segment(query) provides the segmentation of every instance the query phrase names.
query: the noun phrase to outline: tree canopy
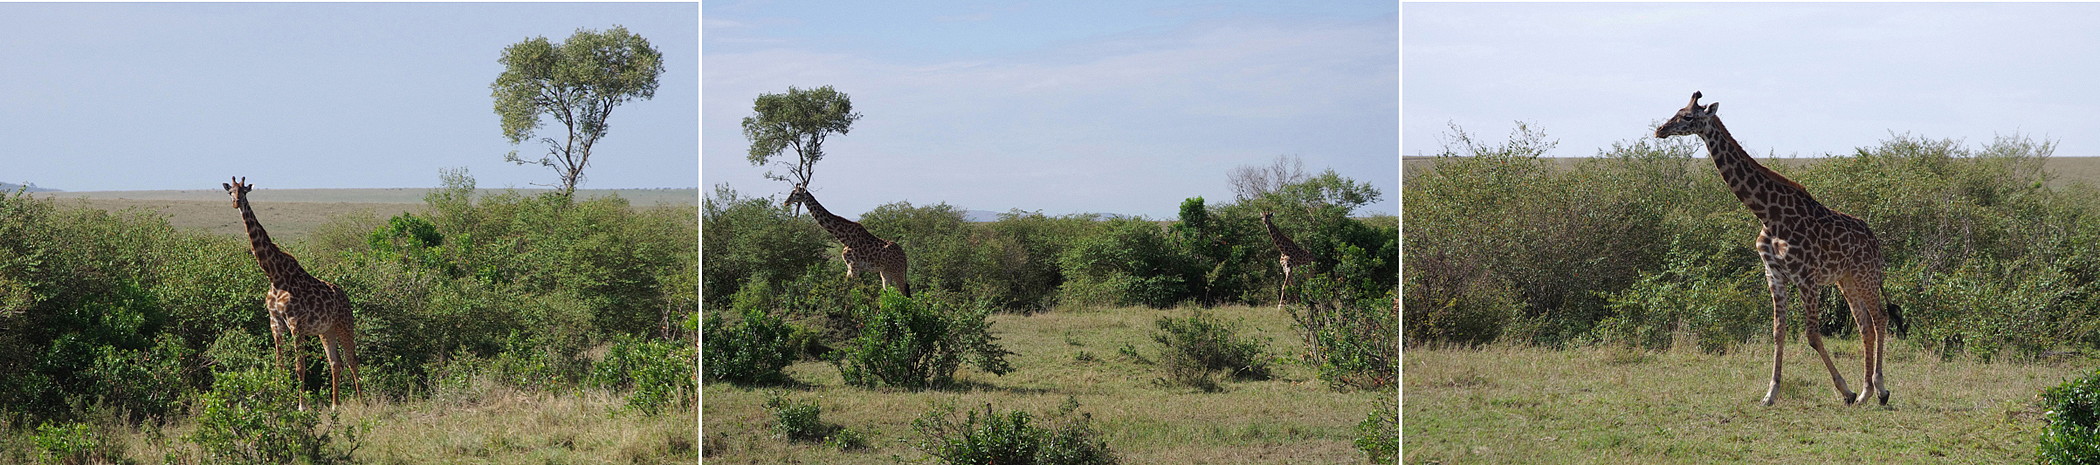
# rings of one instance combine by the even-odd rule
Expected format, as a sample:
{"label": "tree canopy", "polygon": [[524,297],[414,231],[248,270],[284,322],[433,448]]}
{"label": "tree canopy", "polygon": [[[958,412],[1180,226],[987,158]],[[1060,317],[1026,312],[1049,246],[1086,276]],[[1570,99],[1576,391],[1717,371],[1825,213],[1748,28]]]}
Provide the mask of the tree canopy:
{"label": "tree canopy", "polygon": [[748,159],[753,165],[764,165],[788,148],[794,150],[798,157],[792,162],[776,162],[787,167],[789,173],[785,176],[768,171],[766,178],[806,185],[812,176],[815,163],[823,158],[822,144],[830,133],[845,134],[849,132],[851,124],[862,116],[852,111],[850,96],[827,86],[810,89],[799,89],[791,86],[785,94],[768,93],[760,95],[754,102],[754,115],[741,120],[744,134],[751,142]]}
{"label": "tree canopy", "polygon": [[572,194],[588,162],[593,145],[609,131],[607,120],[613,108],[632,99],[652,99],[664,67],[661,53],[645,39],[620,26],[601,32],[580,28],[563,43],[556,44],[543,37],[535,37],[504,48],[500,61],[506,68],[491,85],[495,112],[500,116],[503,135],[514,145],[535,138],[535,131],[541,127],[541,115],[551,116],[566,130],[566,140],[538,137],[549,149],[537,159],[520,157],[514,149],[505,160],[520,164],[537,164],[554,169],[562,177],[559,186],[564,195]]}

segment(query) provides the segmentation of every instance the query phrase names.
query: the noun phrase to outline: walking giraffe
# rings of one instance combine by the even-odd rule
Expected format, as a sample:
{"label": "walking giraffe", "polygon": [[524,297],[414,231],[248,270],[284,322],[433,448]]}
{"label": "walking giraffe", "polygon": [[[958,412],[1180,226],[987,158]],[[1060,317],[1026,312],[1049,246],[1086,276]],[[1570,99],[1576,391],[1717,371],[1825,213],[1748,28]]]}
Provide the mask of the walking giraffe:
{"label": "walking giraffe", "polygon": [[331,406],[339,402],[340,382],[346,367],[355,390],[362,392],[358,381],[355,337],[356,325],[349,301],[340,287],[312,276],[303,269],[294,257],[277,247],[257,219],[246,196],[253,188],[240,177],[222,185],[233,199],[233,206],[241,212],[251,244],[251,250],[271,283],[265,299],[278,361],[281,366],[286,363],[285,341],[289,335],[292,356],[289,369],[303,390],[303,354],[299,348],[302,336],[311,335],[321,338],[331,373]]}
{"label": "walking giraffe", "polygon": [[[1656,138],[1695,134],[1705,141],[1710,156],[1730,190],[1757,218],[1763,226],[1755,246],[1763,263],[1773,301],[1774,360],[1771,381],[1762,403],[1771,406],[1780,390],[1786,314],[1790,286],[1802,291],[1806,319],[1805,338],[1821,357],[1843,402],[1863,404],[1872,396],[1886,406],[1889,395],[1883,374],[1883,359],[1889,314],[1897,309],[1883,306],[1882,289],[1884,261],[1880,243],[1864,220],[1829,209],[1814,199],[1802,186],[1759,164],[1747,154],[1717,118],[1718,102],[1702,107],[1698,101],[1702,95],[1695,91],[1689,104],[1656,129]],[[1817,291],[1822,285],[1835,285],[1841,291],[1862,335],[1865,387],[1854,397],[1821,341]]]}
{"label": "walking giraffe", "polygon": [[830,213],[817,201],[804,185],[797,184],[784,202],[784,206],[798,204],[803,205],[819,225],[842,244],[841,255],[847,266],[847,274],[849,278],[855,277],[860,270],[871,270],[877,272],[885,288],[895,286],[906,298],[912,296],[907,278],[907,258],[902,245],[875,236],[858,223]]}
{"label": "walking giraffe", "polygon": [[1283,272],[1283,282],[1279,290],[1279,307],[1294,301],[1288,290],[1291,285],[1301,281],[1315,269],[1322,261],[1320,257],[1299,246],[1273,224],[1273,212],[1261,212],[1260,218],[1280,255],[1279,262]]}

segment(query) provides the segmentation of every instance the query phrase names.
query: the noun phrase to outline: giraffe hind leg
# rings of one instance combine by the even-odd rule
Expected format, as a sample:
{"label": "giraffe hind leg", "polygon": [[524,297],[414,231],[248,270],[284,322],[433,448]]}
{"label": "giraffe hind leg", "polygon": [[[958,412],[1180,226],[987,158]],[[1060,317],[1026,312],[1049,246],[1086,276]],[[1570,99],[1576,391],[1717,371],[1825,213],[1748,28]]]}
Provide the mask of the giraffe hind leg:
{"label": "giraffe hind leg", "polygon": [[[1855,403],[1854,394],[1848,386],[1823,343],[1820,335],[1821,329],[1819,301],[1815,293],[1811,292],[1809,297],[1802,299],[1805,312],[1805,337],[1811,347],[1816,350],[1831,378],[1841,400],[1847,404]],[[1814,286],[1800,286],[1806,289],[1815,290]]]}

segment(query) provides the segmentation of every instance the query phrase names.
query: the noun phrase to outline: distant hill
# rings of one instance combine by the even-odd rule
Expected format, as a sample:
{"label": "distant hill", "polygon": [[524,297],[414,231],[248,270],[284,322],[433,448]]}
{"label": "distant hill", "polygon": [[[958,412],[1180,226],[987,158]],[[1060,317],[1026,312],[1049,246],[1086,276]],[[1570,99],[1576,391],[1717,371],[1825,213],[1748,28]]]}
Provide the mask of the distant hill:
{"label": "distant hill", "polygon": [[[23,187],[23,185],[3,182],[0,182],[0,191],[12,193]],[[33,183],[28,186],[26,192],[57,192],[60,190],[37,187]]]}

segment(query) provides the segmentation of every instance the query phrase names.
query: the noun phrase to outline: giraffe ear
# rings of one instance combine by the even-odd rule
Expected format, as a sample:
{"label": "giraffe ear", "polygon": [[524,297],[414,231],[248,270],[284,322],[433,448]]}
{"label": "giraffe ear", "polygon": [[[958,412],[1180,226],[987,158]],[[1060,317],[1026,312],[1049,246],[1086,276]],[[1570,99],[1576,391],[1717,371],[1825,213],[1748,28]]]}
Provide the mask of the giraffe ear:
{"label": "giraffe ear", "polygon": [[1708,105],[1706,112],[1708,115],[1717,114],[1718,110],[1718,102],[1717,102]]}
{"label": "giraffe ear", "polygon": [[226,183],[222,183],[222,189],[225,190],[232,190],[232,186],[231,185]]}

